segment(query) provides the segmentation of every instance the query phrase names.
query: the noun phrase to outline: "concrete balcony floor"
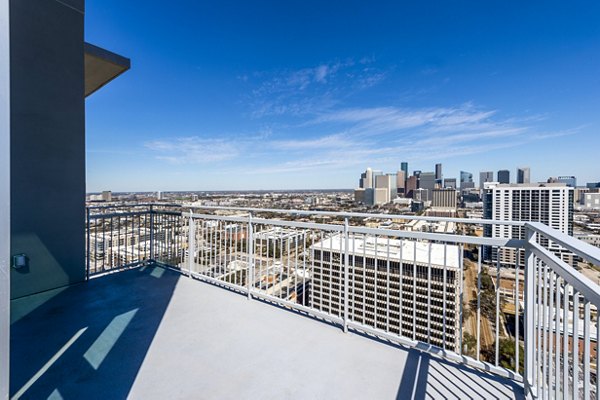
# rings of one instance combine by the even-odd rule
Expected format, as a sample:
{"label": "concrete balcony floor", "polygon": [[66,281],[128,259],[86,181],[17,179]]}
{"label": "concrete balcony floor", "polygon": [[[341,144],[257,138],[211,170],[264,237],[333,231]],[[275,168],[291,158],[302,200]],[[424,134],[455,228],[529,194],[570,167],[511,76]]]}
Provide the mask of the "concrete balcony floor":
{"label": "concrete balcony floor", "polygon": [[35,399],[343,399],[452,399],[504,399],[521,398],[522,387],[512,381],[354,333],[345,334],[340,328],[257,300],[249,301],[245,296],[183,276],[174,271],[152,266],[108,275],[80,284],[13,301],[11,333],[11,395]]}

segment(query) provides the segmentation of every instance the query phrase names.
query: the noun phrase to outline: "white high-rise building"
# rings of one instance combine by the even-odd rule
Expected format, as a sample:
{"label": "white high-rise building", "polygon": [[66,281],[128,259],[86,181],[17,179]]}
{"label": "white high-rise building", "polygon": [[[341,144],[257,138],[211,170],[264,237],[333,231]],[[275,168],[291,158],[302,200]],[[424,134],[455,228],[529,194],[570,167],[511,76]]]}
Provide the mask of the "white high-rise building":
{"label": "white high-rise building", "polygon": [[[525,221],[540,222],[569,235],[573,235],[573,188],[569,187],[562,183],[514,184],[497,184],[493,183],[485,185],[484,212],[484,217],[498,221]],[[502,225],[493,225],[485,230],[487,236],[498,238],[525,239],[525,229],[522,227]],[[557,245],[541,238],[540,243],[563,257],[566,262],[573,262],[569,252]],[[514,265],[516,262],[514,250],[508,249],[502,249],[499,262]],[[494,248],[491,253],[492,259],[496,260],[497,252]],[[521,254],[520,266],[524,265],[523,255]]]}

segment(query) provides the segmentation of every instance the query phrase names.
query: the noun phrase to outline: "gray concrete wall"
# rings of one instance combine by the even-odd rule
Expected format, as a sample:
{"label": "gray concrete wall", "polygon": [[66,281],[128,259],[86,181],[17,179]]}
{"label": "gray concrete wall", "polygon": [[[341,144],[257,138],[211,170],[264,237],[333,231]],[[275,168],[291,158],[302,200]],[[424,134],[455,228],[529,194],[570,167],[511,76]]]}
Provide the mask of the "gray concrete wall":
{"label": "gray concrete wall", "polygon": [[[10,348],[9,343],[10,321],[10,274],[9,270],[10,250],[10,127],[10,64],[9,57],[4,56],[0,58],[0,399],[9,399],[9,358]],[[0,0],[0,55],[9,54],[9,0]]]}
{"label": "gray concrete wall", "polygon": [[11,296],[15,298],[82,281],[85,276],[84,250],[85,170],[85,126],[83,38],[84,32],[83,0],[10,0],[11,136],[11,254],[26,253],[29,259],[28,266],[19,270],[11,269]]}

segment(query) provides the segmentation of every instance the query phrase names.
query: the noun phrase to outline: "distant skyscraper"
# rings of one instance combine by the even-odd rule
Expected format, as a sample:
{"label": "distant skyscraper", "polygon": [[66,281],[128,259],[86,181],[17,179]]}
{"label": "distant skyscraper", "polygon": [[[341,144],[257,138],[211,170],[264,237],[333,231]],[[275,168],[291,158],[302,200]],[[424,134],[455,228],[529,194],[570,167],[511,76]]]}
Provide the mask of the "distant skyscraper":
{"label": "distant skyscraper", "polygon": [[565,183],[567,186],[575,188],[577,185],[577,181],[575,176],[559,176],[557,180],[557,182],[561,183]]}
{"label": "distant skyscraper", "polygon": [[493,182],[494,178],[494,175],[492,171],[487,171],[483,172],[480,172],[479,188],[482,190],[483,190],[485,181],[486,182]]}
{"label": "distant skyscraper", "polygon": [[519,184],[526,183],[530,183],[530,168],[528,167],[521,167],[517,169],[517,183]]}
{"label": "distant skyscraper", "polygon": [[461,191],[466,189],[473,188],[474,186],[472,173],[464,171],[460,171],[460,189]]}
{"label": "distant skyscraper", "polygon": [[408,179],[409,174],[408,173],[408,162],[401,162],[401,167],[400,169],[404,172],[405,178],[406,179]]}
{"label": "distant skyscraper", "polygon": [[405,190],[405,197],[412,198],[413,194],[413,192],[417,189],[418,185],[418,181],[417,177],[413,175],[408,178]]}
{"label": "distant skyscraper", "polygon": [[457,191],[453,189],[436,189],[432,191],[432,199],[431,197],[432,202],[431,206],[435,208],[435,207],[442,208],[447,208],[456,209],[457,205]]}
{"label": "distant skyscraper", "polygon": [[427,190],[427,201],[431,200],[432,196],[432,192],[435,188],[436,178],[436,174],[433,172],[421,172],[419,176],[419,188]]}
{"label": "distant skyscraper", "polygon": [[510,174],[509,170],[499,170],[497,174],[497,181],[502,184],[506,184],[510,183]]}
{"label": "distant skyscraper", "polygon": [[402,195],[405,191],[406,183],[406,176],[404,171],[402,170],[398,170],[396,176],[396,181],[397,193]]}
{"label": "distant skyscraper", "polygon": [[457,189],[457,182],[456,178],[447,178],[445,179],[444,180],[444,185],[442,185],[446,188],[450,188]]}
{"label": "distant skyscraper", "polygon": [[361,188],[368,189],[373,188],[373,172],[371,168],[367,168],[365,172],[361,174],[361,177],[359,183],[359,188]]}
{"label": "distant skyscraper", "polygon": [[[392,191],[395,198],[396,192],[396,177],[390,174],[385,175],[377,175],[375,178],[375,189],[385,189],[385,195],[380,195],[377,192],[376,195],[382,196],[386,197],[384,203],[390,202],[392,197]],[[378,200],[376,199],[376,205]]]}
{"label": "distant skyscraper", "polygon": [[436,181],[440,181],[440,185],[441,184],[442,176],[442,165],[441,163],[437,163],[436,165],[435,163],[435,177]]}
{"label": "distant skyscraper", "polygon": [[600,182],[588,182],[587,184],[586,182],[586,186],[589,190],[590,189],[600,188]]}

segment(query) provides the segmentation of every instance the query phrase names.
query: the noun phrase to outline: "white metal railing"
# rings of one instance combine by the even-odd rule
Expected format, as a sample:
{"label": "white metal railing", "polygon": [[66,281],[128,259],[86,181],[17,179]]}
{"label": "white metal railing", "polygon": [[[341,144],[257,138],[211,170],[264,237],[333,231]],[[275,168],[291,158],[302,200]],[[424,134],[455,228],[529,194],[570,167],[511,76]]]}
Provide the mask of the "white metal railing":
{"label": "white metal railing", "polygon": [[[150,261],[176,268],[187,275],[243,293],[250,299],[258,298],[339,324],[346,332],[350,329],[367,333],[522,382],[528,396],[544,398],[598,398],[598,308],[600,304],[600,288],[541,243],[559,244],[563,255],[579,257],[595,265],[600,265],[600,250],[538,223],[508,222],[433,217],[241,208],[204,207],[202,213],[168,208],[151,208],[88,214],[88,265],[92,274]],[[367,219],[420,220],[479,225],[492,223],[519,227],[526,234],[520,239],[493,238],[445,233],[431,233],[363,226],[355,223]],[[97,255],[98,243],[108,247],[120,242],[121,247],[106,249]],[[107,231],[120,240],[106,241]],[[115,219],[119,219],[119,228],[114,231]],[[146,245],[140,237],[150,237]]]}
{"label": "white metal railing", "polygon": [[539,397],[543,399],[558,398],[598,398],[600,394],[598,375],[598,339],[600,332],[598,313],[600,305],[600,289],[596,284],[538,243],[543,238],[550,240],[578,257],[597,266],[600,265],[600,250],[576,239],[556,231],[540,223],[527,223],[528,239],[526,246],[527,256],[526,278],[527,286],[525,302],[526,318],[527,323],[526,342],[526,389],[532,397]]}

